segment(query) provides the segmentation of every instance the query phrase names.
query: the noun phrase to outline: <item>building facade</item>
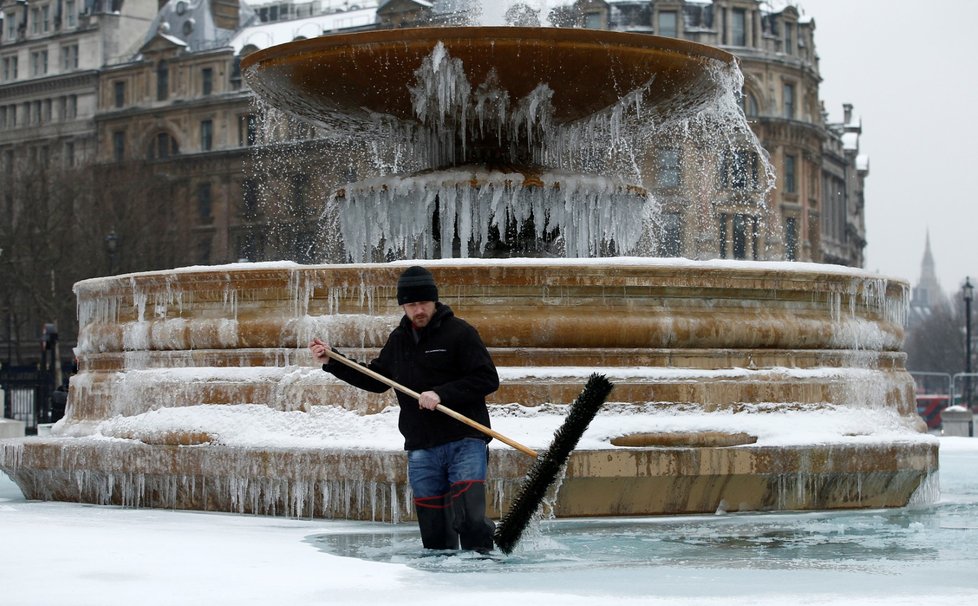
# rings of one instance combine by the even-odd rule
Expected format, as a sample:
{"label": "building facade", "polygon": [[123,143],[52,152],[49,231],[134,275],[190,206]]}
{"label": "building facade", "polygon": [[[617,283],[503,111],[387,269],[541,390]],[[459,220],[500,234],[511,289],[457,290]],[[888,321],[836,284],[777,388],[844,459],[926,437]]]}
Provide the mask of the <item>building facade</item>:
{"label": "building facade", "polygon": [[[92,194],[73,203],[89,210],[91,226],[78,246],[91,248],[54,288],[55,295],[68,303],[72,281],[97,275],[189,265],[286,258],[306,262],[324,258],[312,225],[328,192],[319,190],[315,177],[331,150],[297,132],[287,143],[264,148],[255,124],[256,102],[242,78],[239,61],[250,52],[280,43],[341,31],[459,22],[458,12],[469,0],[358,2],[320,0],[313,2],[210,0],[54,0],[48,2],[4,0],[0,1],[0,199],[3,215],[12,218],[28,206],[29,197],[19,193],[16,176],[50,165],[84,170]],[[788,259],[862,266],[865,243],[863,196],[869,161],[859,153],[860,123],[847,105],[842,124],[829,123],[817,93],[820,80],[813,19],[803,18],[794,6],[751,0],[583,0],[534,17],[533,10],[519,14],[569,27],[589,27],[676,37],[722,48],[737,56],[744,76],[742,107],[776,174],[773,188],[756,176],[760,158],[736,154],[717,160],[718,193],[692,200],[681,184],[695,181],[688,149],[665,150],[654,158],[656,181],[648,184],[663,204],[661,255]],[[10,319],[6,339],[21,344],[39,321],[73,325],[73,305],[65,312],[26,312],[35,303],[7,295],[2,304]],[[16,241],[0,230],[0,266],[37,272],[18,261]],[[758,238],[758,223],[766,212],[778,216],[779,237]],[[705,229],[693,216],[705,216],[720,245],[698,243],[695,235]]]}

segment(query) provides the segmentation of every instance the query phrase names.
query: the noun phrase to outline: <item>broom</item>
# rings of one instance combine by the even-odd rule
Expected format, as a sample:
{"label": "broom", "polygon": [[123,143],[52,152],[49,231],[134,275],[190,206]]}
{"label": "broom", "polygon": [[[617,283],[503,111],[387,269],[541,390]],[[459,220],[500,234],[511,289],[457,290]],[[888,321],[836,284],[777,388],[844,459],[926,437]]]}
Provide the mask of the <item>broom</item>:
{"label": "broom", "polygon": [[494,541],[503,553],[508,554],[512,552],[546,494],[549,487],[557,478],[580,438],[610,393],[613,385],[604,375],[592,374],[581,393],[573,404],[563,423],[554,434],[554,438],[548,450],[537,457],[526,477],[517,496],[495,530]]}

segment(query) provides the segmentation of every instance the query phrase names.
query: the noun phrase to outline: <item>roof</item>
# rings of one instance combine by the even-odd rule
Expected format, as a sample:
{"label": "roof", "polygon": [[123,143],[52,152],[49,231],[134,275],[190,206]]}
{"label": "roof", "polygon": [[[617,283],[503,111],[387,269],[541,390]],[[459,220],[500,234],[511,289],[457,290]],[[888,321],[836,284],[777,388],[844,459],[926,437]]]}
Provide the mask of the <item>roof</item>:
{"label": "roof", "polygon": [[323,34],[349,28],[371,25],[376,21],[376,8],[365,9],[320,15],[301,19],[252,25],[242,29],[231,38],[229,44],[237,55],[244,48],[250,46],[255,47],[259,50],[298,39],[316,37]]}

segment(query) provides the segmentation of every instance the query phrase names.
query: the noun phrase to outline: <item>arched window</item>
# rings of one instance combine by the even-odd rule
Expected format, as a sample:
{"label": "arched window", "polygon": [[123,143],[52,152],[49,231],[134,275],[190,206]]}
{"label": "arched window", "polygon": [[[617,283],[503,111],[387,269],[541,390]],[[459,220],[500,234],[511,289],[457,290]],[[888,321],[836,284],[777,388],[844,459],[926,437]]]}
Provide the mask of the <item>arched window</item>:
{"label": "arched window", "polygon": [[742,98],[744,114],[748,117],[755,117],[759,115],[759,110],[756,97],[752,93],[745,91]]}
{"label": "arched window", "polygon": [[176,140],[168,132],[160,132],[152,139],[148,152],[148,158],[152,160],[158,160],[165,159],[180,154]]}

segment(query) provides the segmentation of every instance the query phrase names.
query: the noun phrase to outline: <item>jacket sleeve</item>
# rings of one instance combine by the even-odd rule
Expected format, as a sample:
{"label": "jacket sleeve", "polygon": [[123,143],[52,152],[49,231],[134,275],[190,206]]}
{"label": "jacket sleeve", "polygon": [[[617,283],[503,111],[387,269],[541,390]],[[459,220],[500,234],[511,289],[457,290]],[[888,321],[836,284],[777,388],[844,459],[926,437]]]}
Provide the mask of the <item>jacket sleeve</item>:
{"label": "jacket sleeve", "polygon": [[[388,385],[366,374],[337,361],[331,359],[328,363],[322,365],[322,369],[350,385],[375,393],[382,393],[390,389]],[[367,364],[357,363],[384,376],[389,377],[381,362],[384,356],[382,351],[381,356]],[[334,352],[346,358],[341,352],[334,350]]]}
{"label": "jacket sleeve", "polygon": [[444,405],[450,408],[454,408],[453,403],[470,403],[474,400],[484,401],[485,397],[498,389],[499,385],[498,374],[490,355],[475,328],[466,325],[461,337],[458,351],[466,353],[460,364],[461,370],[458,378],[438,386],[433,389],[440,397]]}

